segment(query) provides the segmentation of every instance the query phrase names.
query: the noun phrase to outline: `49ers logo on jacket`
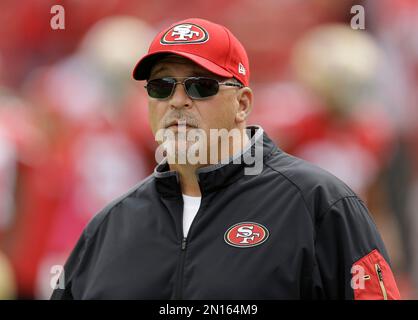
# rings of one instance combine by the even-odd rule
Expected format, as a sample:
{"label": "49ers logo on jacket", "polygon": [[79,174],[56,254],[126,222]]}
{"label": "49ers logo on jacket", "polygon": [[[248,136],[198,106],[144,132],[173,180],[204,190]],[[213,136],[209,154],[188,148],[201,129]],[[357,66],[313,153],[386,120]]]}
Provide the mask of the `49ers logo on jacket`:
{"label": "49ers logo on jacket", "polygon": [[206,42],[208,40],[209,36],[205,29],[195,24],[186,23],[184,24],[180,24],[173,27],[168,30],[163,36],[160,41],[161,44],[169,45],[174,44],[193,44]]}
{"label": "49ers logo on jacket", "polygon": [[266,241],[269,235],[268,229],[264,226],[258,223],[252,222],[240,222],[230,227],[226,232],[224,236],[226,243],[232,246],[245,248],[246,247],[251,247],[259,245]]}

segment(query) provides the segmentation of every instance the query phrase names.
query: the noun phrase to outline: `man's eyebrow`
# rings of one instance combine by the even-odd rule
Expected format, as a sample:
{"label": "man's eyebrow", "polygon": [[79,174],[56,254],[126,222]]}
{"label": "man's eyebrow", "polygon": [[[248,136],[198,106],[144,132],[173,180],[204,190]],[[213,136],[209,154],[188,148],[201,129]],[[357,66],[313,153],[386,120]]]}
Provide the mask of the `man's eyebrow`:
{"label": "man's eyebrow", "polygon": [[192,75],[190,76],[203,77],[211,78],[219,80],[223,80],[224,78],[209,71],[200,69],[196,69],[192,70]]}
{"label": "man's eyebrow", "polygon": [[155,70],[151,70],[150,75],[150,77],[152,73],[154,76],[159,73],[167,69],[165,66],[157,66]]}

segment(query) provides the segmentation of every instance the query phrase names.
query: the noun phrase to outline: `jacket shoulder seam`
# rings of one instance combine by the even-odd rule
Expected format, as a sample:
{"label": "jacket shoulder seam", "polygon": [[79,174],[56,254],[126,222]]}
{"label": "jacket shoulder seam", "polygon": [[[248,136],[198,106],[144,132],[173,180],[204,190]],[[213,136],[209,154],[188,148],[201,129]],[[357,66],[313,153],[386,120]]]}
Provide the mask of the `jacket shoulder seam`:
{"label": "jacket shoulder seam", "polygon": [[325,209],[322,213],[319,214],[317,224],[319,225],[325,217],[331,210],[336,204],[346,199],[351,198],[356,198],[356,199],[361,201],[358,197],[357,195],[347,195],[345,196],[341,196],[343,197],[339,198],[329,205],[329,207]]}
{"label": "jacket shoulder seam", "polygon": [[313,226],[315,225],[314,216],[309,207],[304,196],[303,192],[298,185],[294,182],[288,177],[285,174],[271,166],[270,164],[266,163],[264,164],[272,170],[276,172],[283,177],[293,185],[298,191],[308,212]]}

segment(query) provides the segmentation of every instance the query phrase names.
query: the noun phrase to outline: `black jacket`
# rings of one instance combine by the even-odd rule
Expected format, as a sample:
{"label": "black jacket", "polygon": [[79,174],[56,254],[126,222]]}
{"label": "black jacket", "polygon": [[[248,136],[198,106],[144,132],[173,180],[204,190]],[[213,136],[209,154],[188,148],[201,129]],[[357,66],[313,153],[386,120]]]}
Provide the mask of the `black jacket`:
{"label": "black jacket", "polygon": [[[98,213],[86,227],[65,266],[65,289],[55,289],[51,299],[325,299],[354,299],[354,291],[350,283],[352,277],[351,270],[354,263],[374,250],[381,254],[385,261],[389,261],[384,245],[364,203],[349,187],[328,172],[288,154],[277,148],[261,128],[253,126],[252,131],[251,148],[243,153],[253,152],[257,143],[263,146],[263,171],[257,175],[244,175],[245,162],[238,164],[214,165],[197,171],[202,197],[201,206],[191,226],[187,239],[183,239],[182,222],[183,201],[177,173],[169,170],[167,164],[158,165],[153,174]],[[389,267],[385,271],[384,280],[393,277]]]}

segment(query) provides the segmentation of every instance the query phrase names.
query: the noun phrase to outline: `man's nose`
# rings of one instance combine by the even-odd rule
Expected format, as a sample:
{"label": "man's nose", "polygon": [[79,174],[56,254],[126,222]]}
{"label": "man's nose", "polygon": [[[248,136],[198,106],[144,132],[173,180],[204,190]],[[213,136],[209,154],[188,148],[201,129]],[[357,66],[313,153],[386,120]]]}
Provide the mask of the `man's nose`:
{"label": "man's nose", "polygon": [[169,100],[170,106],[173,108],[182,108],[191,106],[192,102],[191,98],[188,96],[185,90],[184,85],[177,83],[175,86],[174,91],[172,95]]}

